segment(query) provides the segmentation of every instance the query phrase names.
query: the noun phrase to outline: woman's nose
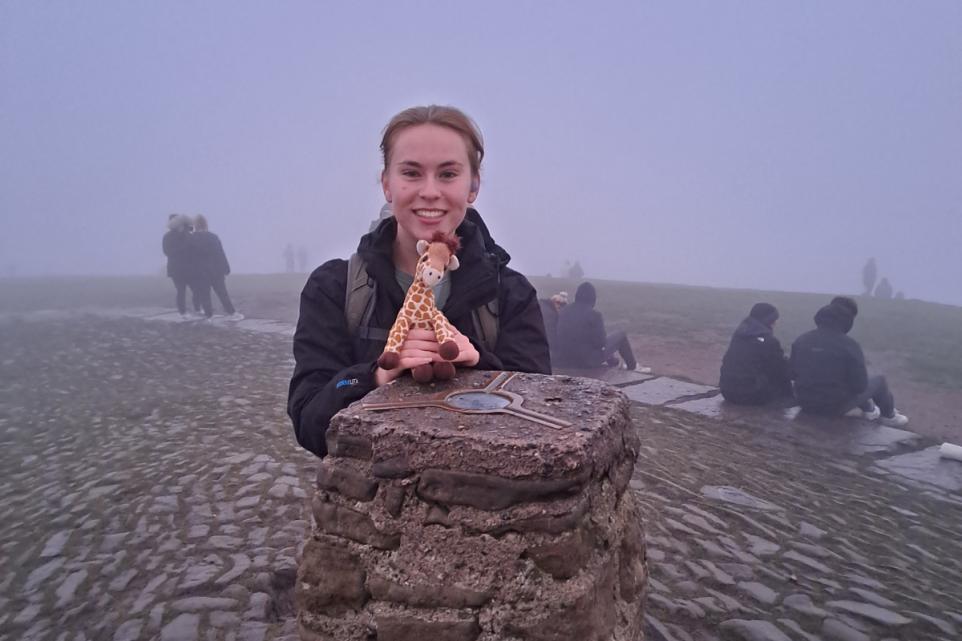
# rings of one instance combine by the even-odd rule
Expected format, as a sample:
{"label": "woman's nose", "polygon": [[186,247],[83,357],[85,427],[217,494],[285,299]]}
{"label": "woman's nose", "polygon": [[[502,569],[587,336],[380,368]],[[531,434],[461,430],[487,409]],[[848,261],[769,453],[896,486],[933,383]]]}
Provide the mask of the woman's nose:
{"label": "woman's nose", "polygon": [[423,183],[420,192],[421,197],[428,198],[435,198],[441,195],[437,183],[434,179],[429,177]]}

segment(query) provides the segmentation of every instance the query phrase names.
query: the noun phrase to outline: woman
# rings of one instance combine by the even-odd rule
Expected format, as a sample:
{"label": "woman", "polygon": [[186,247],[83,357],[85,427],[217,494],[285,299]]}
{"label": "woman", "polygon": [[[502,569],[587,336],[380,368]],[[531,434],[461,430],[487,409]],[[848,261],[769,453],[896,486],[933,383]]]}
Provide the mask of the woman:
{"label": "woman", "polygon": [[[352,265],[363,264],[373,294],[361,327],[348,326],[345,305],[349,276],[349,260],[331,260],[313,272],[303,290],[293,348],[296,364],[289,391],[288,408],[299,444],[319,456],[326,455],[325,433],[332,415],[379,386],[391,382],[413,367],[441,360],[438,343],[430,330],[412,330],[401,349],[399,367],[386,371],[375,364],[416,270],[418,240],[429,240],[435,232],[456,233],[460,238],[459,269],[448,273],[435,289],[436,303],[459,333],[457,367],[551,373],[545,332],[535,290],[524,276],[506,267],[510,256],[494,242],[479,214],[469,207],[478,196],[483,148],[480,134],[471,119],[454,107],[413,107],[396,115],[385,128],[381,143],[384,166],[381,177],[382,192],[393,213],[362,238]],[[478,309],[497,309],[497,340],[487,346]]]}
{"label": "woman", "polygon": [[193,282],[195,275],[190,237],[191,220],[186,216],[177,214],[171,214],[168,219],[168,229],[163,238],[162,245],[163,251],[167,259],[167,274],[173,281],[176,291],[176,306],[183,320],[189,320],[186,311],[186,288],[191,284],[193,297],[197,302],[197,291]]}
{"label": "woman", "polygon": [[209,231],[208,223],[204,215],[198,214],[193,221],[194,232],[191,236],[191,243],[197,267],[197,283],[200,293],[200,300],[205,316],[209,319],[213,314],[211,296],[211,289],[216,293],[228,320],[238,321],[244,319],[243,315],[236,312],[226,287],[226,276],[230,274],[230,266],[219,237],[215,234]]}

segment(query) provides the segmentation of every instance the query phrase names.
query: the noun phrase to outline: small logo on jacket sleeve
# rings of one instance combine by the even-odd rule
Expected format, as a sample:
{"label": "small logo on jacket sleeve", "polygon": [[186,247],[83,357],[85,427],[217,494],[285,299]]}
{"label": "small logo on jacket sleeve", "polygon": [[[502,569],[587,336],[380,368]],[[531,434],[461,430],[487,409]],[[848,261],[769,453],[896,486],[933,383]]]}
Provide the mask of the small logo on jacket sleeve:
{"label": "small logo on jacket sleeve", "polygon": [[359,381],[355,378],[351,379],[342,379],[336,383],[336,390],[346,386],[350,386],[357,385]]}

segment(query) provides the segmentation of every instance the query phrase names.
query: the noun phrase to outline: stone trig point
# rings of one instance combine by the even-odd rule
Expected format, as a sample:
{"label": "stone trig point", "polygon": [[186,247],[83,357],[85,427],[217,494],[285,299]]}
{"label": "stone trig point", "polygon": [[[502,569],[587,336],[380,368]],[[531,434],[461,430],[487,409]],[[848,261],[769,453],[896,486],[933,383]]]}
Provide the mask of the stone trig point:
{"label": "stone trig point", "polygon": [[[646,580],[645,549],[641,519],[632,493],[627,491],[639,445],[629,421],[627,398],[615,389],[598,381],[570,377],[466,371],[448,384],[421,388],[408,379],[381,388],[336,415],[328,432],[329,456],[321,462],[313,506],[315,526],[302,555],[296,589],[300,635],[303,640],[454,641],[634,641],[641,640]],[[432,407],[373,410],[371,405],[433,400]],[[490,408],[500,413],[461,413],[444,406],[444,398],[462,408]]]}

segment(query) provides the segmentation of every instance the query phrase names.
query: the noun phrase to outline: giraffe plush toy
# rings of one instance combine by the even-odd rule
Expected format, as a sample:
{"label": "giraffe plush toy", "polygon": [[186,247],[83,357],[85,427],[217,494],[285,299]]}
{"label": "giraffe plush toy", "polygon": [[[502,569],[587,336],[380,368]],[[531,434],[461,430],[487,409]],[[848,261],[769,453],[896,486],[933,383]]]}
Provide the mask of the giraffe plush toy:
{"label": "giraffe plush toy", "polygon": [[416,382],[425,383],[433,379],[448,380],[454,377],[456,367],[450,362],[460,354],[455,338],[456,332],[443,314],[436,306],[432,288],[440,282],[446,271],[453,271],[459,268],[459,261],[455,254],[459,247],[459,237],[436,232],[430,241],[419,240],[416,247],[420,257],[417,263],[413,283],[408,290],[402,306],[389,334],[385,348],[377,363],[382,369],[393,369],[398,366],[400,359],[399,351],[411,328],[432,329],[440,346],[439,353],[444,360],[411,369]]}

